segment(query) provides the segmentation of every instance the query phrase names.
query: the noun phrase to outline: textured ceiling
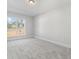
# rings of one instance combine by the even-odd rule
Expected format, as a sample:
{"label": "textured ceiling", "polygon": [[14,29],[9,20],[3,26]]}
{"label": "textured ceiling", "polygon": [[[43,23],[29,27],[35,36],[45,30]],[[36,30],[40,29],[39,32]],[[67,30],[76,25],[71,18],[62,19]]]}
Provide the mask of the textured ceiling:
{"label": "textured ceiling", "polygon": [[70,4],[70,0],[39,0],[38,4],[36,6],[32,7],[27,7],[26,3],[25,5],[25,0],[7,0],[8,10],[8,11],[15,12],[23,14],[30,16],[32,16],[39,15],[39,14],[47,12],[51,10],[52,9],[58,8],[66,6],[69,6]]}

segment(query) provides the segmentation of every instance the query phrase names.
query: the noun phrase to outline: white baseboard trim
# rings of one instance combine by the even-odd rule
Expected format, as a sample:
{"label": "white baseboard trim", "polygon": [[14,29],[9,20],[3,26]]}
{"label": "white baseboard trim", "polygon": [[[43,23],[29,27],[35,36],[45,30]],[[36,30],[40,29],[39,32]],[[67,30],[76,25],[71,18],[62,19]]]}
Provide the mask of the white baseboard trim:
{"label": "white baseboard trim", "polygon": [[38,35],[33,36],[38,39],[43,40],[56,44],[67,48],[71,48],[68,44],[60,43],[55,41],[51,41],[46,38],[43,37]]}
{"label": "white baseboard trim", "polygon": [[23,39],[32,38],[33,36],[33,34],[29,34],[31,35],[28,35],[16,37],[7,38],[8,42],[10,40],[18,40]]}

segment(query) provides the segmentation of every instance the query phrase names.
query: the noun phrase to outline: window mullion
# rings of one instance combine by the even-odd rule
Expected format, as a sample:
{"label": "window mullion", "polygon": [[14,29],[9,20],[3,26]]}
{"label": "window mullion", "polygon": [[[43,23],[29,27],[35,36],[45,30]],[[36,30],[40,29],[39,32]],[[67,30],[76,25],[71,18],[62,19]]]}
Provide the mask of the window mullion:
{"label": "window mullion", "polygon": [[18,19],[16,17],[16,32],[18,36]]}

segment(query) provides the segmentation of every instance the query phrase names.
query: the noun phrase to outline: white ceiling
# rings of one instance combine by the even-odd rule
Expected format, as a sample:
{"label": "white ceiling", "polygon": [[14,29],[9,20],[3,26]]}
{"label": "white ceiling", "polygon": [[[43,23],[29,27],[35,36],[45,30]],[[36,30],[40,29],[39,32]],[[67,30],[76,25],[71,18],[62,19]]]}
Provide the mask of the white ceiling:
{"label": "white ceiling", "polygon": [[70,4],[70,0],[40,0],[38,4],[32,8],[27,8],[25,4],[25,0],[7,0],[8,10],[9,11],[20,13],[30,16],[33,16],[38,15],[42,13],[44,13],[51,10],[52,9],[59,8],[65,6],[69,6]]}

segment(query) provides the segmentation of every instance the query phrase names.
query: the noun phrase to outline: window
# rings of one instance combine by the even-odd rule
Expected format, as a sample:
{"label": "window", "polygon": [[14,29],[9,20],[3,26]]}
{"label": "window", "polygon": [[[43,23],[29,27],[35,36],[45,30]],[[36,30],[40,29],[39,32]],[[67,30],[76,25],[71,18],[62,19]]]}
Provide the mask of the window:
{"label": "window", "polygon": [[13,37],[25,35],[25,20],[24,19],[20,19],[16,17],[8,17],[7,22],[7,36],[9,37]]}

